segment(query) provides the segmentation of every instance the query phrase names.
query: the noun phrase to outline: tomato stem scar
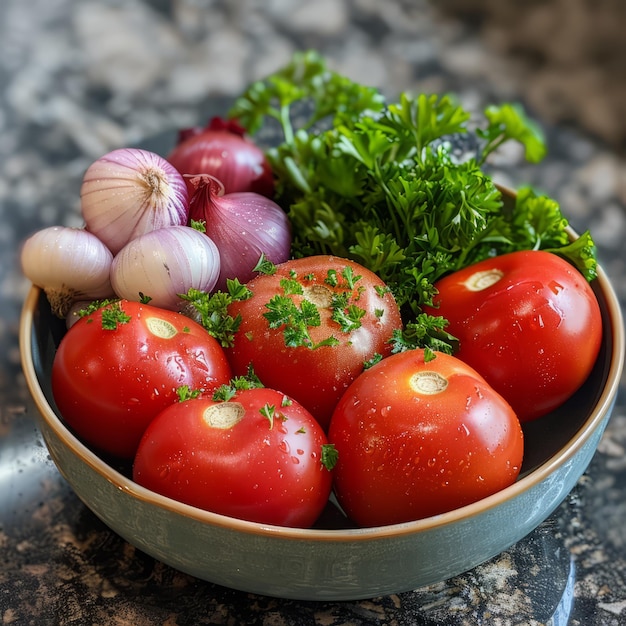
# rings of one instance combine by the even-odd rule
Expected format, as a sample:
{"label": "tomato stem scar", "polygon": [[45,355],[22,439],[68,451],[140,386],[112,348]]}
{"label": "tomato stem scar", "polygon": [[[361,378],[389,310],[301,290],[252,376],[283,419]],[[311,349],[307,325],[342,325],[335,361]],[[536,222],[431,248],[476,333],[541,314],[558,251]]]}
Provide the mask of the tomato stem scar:
{"label": "tomato stem scar", "polygon": [[423,395],[435,395],[444,391],[448,385],[448,380],[439,373],[432,371],[416,372],[410,379],[409,383],[412,389],[417,393]]}
{"label": "tomato stem scar", "polygon": [[175,336],[178,332],[173,324],[163,319],[156,317],[148,317],[146,320],[146,325],[149,331],[156,336],[165,339],[170,339]]}
{"label": "tomato stem scar", "polygon": [[203,419],[207,425],[211,427],[225,430],[233,427],[244,417],[245,411],[244,407],[239,402],[223,402],[206,408],[203,414]]}
{"label": "tomato stem scar", "polygon": [[320,308],[330,308],[332,301],[332,296],[333,292],[327,287],[318,284],[304,287],[304,297],[310,302]]}
{"label": "tomato stem scar", "polygon": [[504,276],[504,272],[496,268],[477,272],[469,277],[464,283],[467,289],[475,292],[483,290],[491,286],[499,281]]}

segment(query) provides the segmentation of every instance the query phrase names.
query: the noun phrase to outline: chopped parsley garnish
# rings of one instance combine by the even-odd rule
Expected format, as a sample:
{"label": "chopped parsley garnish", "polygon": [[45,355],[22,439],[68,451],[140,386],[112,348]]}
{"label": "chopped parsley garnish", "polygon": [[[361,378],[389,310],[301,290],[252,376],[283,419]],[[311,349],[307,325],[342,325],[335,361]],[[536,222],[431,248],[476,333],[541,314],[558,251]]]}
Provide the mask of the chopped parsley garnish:
{"label": "chopped parsley garnish", "polygon": [[116,330],[119,324],[125,324],[131,321],[131,317],[122,308],[119,300],[105,300],[92,302],[89,306],[79,312],[79,315],[82,317],[90,315],[96,311],[101,310],[101,325],[104,330]]}
{"label": "chopped parsley garnish", "polygon": [[195,389],[192,390],[188,385],[184,385],[176,389],[176,392],[179,402],[183,402],[187,400],[198,398],[201,394],[203,390]]}
{"label": "chopped parsley garnish", "polygon": [[228,384],[221,385],[213,392],[212,399],[215,401],[229,401],[240,391],[258,388],[264,388],[263,384],[255,373],[251,364],[245,376],[240,376],[232,378]]}
{"label": "chopped parsley garnish", "polygon": [[276,416],[276,409],[274,405],[270,405],[266,403],[259,411],[262,416],[268,419],[270,426],[270,430],[273,428],[274,420]]}
{"label": "chopped parsley garnish", "polygon": [[289,347],[298,347],[303,346],[313,349],[326,345],[335,345],[339,341],[332,336],[314,344],[308,331],[312,327],[319,327],[321,323],[320,313],[317,306],[304,298],[298,306],[288,295],[277,294],[266,303],[267,312],[263,314],[267,320],[271,329],[282,329],[285,343]]}
{"label": "chopped parsley garnish", "polygon": [[269,260],[263,253],[261,256],[255,267],[254,266],[253,271],[258,272],[264,274],[271,275],[276,272],[276,265]]}
{"label": "chopped parsley garnish", "polygon": [[235,335],[241,323],[241,317],[229,315],[228,307],[235,301],[244,300],[251,297],[252,293],[246,286],[241,284],[237,279],[229,280],[227,282],[227,292],[217,291],[211,294],[192,288],[185,294],[179,295],[182,299],[188,302],[188,306],[193,309],[200,324],[224,347],[232,347]]}
{"label": "chopped parsley garnish", "polygon": [[337,450],[333,444],[323,444],[321,451],[321,463],[327,470],[331,471],[335,466],[337,462],[339,454]]}

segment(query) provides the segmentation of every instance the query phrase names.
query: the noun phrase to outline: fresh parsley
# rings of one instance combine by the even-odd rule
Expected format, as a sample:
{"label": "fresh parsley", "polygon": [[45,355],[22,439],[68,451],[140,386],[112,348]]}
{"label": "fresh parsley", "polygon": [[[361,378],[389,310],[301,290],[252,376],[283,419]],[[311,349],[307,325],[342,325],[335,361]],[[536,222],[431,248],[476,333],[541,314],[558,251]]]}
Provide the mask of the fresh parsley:
{"label": "fresh parsley", "polygon": [[[545,249],[561,255],[577,266],[589,281],[596,276],[596,249],[588,231],[572,244],[565,228],[568,224],[555,201],[521,188],[513,203],[483,170],[491,154],[509,141],[523,145],[527,161],[538,163],[545,157],[546,145],[540,129],[526,115],[521,106],[507,103],[486,107],[482,119],[476,120],[450,95],[400,94],[398,101],[390,104],[377,89],[359,84],[329,69],[324,59],[313,50],[296,54],[284,68],[253,84],[237,99],[229,112],[251,135],[267,129],[281,139],[265,149],[276,178],[276,201],[287,210],[293,228],[293,255],[331,254],[353,259],[378,274],[389,286],[408,321],[415,325],[426,324],[413,338],[451,345],[445,336],[439,338],[427,316],[421,316],[422,305],[432,303],[435,282],[444,275],[488,257],[522,249]],[[455,137],[467,137],[474,148],[460,157],[454,150]]]}

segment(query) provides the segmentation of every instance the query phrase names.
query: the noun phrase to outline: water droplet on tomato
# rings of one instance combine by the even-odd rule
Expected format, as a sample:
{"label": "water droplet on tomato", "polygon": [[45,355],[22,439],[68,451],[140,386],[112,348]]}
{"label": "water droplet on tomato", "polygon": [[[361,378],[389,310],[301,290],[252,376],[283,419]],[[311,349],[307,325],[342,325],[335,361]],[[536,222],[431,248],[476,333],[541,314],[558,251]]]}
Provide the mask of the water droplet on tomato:
{"label": "water droplet on tomato", "polygon": [[299,448],[296,451],[298,455],[302,455],[304,454],[304,450]]}
{"label": "water droplet on tomato", "polygon": [[558,294],[564,289],[563,285],[553,280],[548,283],[548,286],[553,293]]}
{"label": "water droplet on tomato", "polygon": [[209,373],[210,369],[205,352],[202,350],[197,350],[193,355],[197,364],[204,370]]}
{"label": "water droplet on tomato", "polygon": [[536,314],[533,318],[531,324],[532,327],[542,329],[545,325],[544,320],[541,314]]}
{"label": "water droplet on tomato", "polygon": [[289,453],[290,451],[290,447],[289,443],[285,440],[282,440],[278,446],[280,451],[284,453]]}
{"label": "water droplet on tomato", "polygon": [[181,384],[185,382],[187,372],[185,364],[181,356],[179,355],[171,355],[166,360],[166,364],[172,375],[177,376],[178,380]]}
{"label": "water droplet on tomato", "polygon": [[382,417],[384,417],[388,416],[392,409],[391,406],[387,405],[387,406],[382,407],[380,411]]}
{"label": "water droplet on tomato", "polygon": [[292,462],[295,464],[299,464],[300,462],[300,461],[297,456],[293,456],[293,455],[290,457]]}
{"label": "water droplet on tomato", "polygon": [[170,466],[169,465],[165,465],[159,468],[159,478],[164,479],[168,476],[171,470]]}

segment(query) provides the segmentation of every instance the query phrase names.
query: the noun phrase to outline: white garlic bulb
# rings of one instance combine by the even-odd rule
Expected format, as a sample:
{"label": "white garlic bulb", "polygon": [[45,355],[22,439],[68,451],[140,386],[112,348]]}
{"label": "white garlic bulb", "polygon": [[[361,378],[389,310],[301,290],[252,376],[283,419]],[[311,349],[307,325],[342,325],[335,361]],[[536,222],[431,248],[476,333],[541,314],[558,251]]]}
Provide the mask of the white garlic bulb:
{"label": "white garlic bulb", "polygon": [[114,295],[109,276],[113,256],[109,249],[94,235],[83,229],[63,226],[51,226],[36,232],[25,241],[21,250],[21,265],[24,275],[35,285],[43,289],[50,303],[53,313],[63,319],[74,302],[81,300],[91,300],[110,297]]}

